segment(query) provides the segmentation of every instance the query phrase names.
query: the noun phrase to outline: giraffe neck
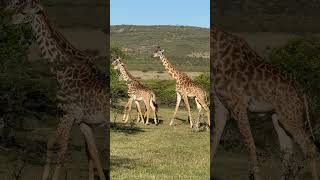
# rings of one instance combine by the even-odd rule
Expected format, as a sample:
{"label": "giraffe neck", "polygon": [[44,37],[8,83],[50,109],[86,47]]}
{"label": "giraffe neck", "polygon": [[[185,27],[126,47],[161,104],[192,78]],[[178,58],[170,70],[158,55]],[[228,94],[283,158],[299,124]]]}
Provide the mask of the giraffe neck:
{"label": "giraffe neck", "polygon": [[169,61],[163,54],[161,57],[160,55],[160,59],[162,63],[169,75],[175,79],[177,79],[177,77],[179,73],[179,71],[177,71]]}
{"label": "giraffe neck", "polygon": [[32,29],[37,42],[40,48],[42,56],[52,62],[55,61],[67,61],[71,59],[83,60],[87,60],[89,56],[87,55],[83,52],[77,49],[69,42],[66,39],[59,31],[55,29],[48,19],[47,15],[43,13],[41,13],[35,17],[31,24]]}
{"label": "giraffe neck", "polygon": [[234,71],[237,65],[239,71],[243,71],[244,66],[251,65],[257,66],[265,61],[252,49],[246,41],[236,36],[220,30],[213,26],[211,29],[211,45],[215,51],[211,51],[214,52],[212,56],[214,68],[218,67],[222,69],[230,69],[231,65]]}
{"label": "giraffe neck", "polygon": [[123,80],[127,82],[132,81],[136,81],[136,80],[132,74],[130,73],[129,72],[125,66],[123,65],[124,66],[120,66],[119,70],[122,78],[123,78]]}

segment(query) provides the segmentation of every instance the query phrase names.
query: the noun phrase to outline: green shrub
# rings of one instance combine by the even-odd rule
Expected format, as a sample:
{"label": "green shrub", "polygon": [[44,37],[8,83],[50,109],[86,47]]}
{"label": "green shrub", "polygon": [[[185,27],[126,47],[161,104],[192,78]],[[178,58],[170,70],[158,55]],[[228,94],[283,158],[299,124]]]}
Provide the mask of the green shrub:
{"label": "green shrub", "polygon": [[271,62],[279,67],[284,70],[294,74],[297,78],[302,84],[308,96],[309,104],[309,108],[311,112],[311,118],[314,122],[312,123],[319,127],[320,123],[318,122],[320,114],[320,39],[314,37],[309,39],[298,37],[290,40],[284,47],[273,49],[269,57]]}
{"label": "green shrub", "polygon": [[208,92],[210,92],[210,77],[208,73],[205,73],[201,74],[195,78],[195,81],[201,85],[207,92],[207,95],[209,99],[209,95]]}
{"label": "green shrub", "polygon": [[51,120],[55,120],[59,115],[55,97],[57,85],[53,75],[50,72],[50,68],[46,61],[28,61],[27,52],[29,42],[25,41],[31,36],[29,28],[25,26],[12,26],[8,25],[4,18],[0,16],[0,57],[1,61],[0,68],[0,119],[1,129],[0,140],[2,149],[1,153],[4,158],[3,163],[18,164],[23,161],[24,166],[32,164],[38,164],[43,161],[42,157],[46,147],[44,142],[35,141],[32,137],[33,136],[26,127],[27,124],[30,128],[31,121],[38,120],[41,124],[46,123]]}
{"label": "green shrub", "polygon": [[149,88],[153,90],[156,95],[157,99],[157,103],[160,105],[170,106],[174,106],[176,102],[176,96],[175,85],[175,81],[171,80],[150,80],[146,81],[143,81],[142,83]]}
{"label": "green shrub", "polygon": [[49,116],[53,116],[56,114],[55,97],[55,81],[52,80],[49,67],[45,62],[30,62],[27,57],[27,50],[28,46],[21,41],[21,37],[30,36],[30,32],[28,28],[24,26],[17,27],[8,25],[3,17],[0,17],[0,60],[1,58],[0,73],[0,102],[1,110],[0,108],[1,119],[6,127],[15,128],[21,128],[22,123],[26,123],[26,119],[33,119],[35,118],[46,121]]}

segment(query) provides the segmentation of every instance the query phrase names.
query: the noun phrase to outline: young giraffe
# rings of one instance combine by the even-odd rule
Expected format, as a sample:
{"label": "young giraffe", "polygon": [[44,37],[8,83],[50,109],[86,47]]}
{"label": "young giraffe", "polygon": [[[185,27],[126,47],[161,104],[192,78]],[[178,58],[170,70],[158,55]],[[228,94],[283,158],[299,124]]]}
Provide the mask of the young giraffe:
{"label": "young giraffe", "polygon": [[211,151],[212,156],[211,163],[213,163],[217,149],[223,130],[230,115],[234,117],[237,122],[240,132],[243,136],[244,140],[249,152],[249,167],[250,179],[260,179],[255,144],[251,132],[248,116],[248,112],[257,112],[261,113],[272,112],[272,120],[279,139],[281,149],[284,153],[283,162],[283,170],[282,179],[288,179],[290,175],[285,171],[290,165],[290,157],[293,151],[293,140],[300,146],[304,154],[308,158],[313,178],[318,180],[315,157],[315,145],[304,127],[303,117],[307,109],[307,102],[301,85],[296,81],[292,75],[281,71],[263,60],[245,41],[233,35],[223,32],[212,26],[211,29],[211,44],[212,52],[211,56],[212,62],[211,67],[214,80],[212,87],[214,89],[215,117],[215,125],[213,133]]}
{"label": "young giraffe", "polygon": [[73,46],[64,38],[60,32],[56,30],[49,21],[48,18],[39,2],[35,0],[17,1],[13,0],[8,3],[5,11],[14,13],[11,17],[11,24],[30,24],[34,35],[39,46],[43,57],[51,62],[52,67],[52,71],[56,76],[58,82],[59,88],[57,92],[58,105],[64,113],[58,125],[55,135],[49,139],[47,146],[47,157],[42,179],[45,180],[49,178],[50,166],[53,153],[53,147],[56,142],[59,145],[58,158],[52,179],[57,180],[64,162],[71,129],[74,124],[78,125],[85,138],[87,154],[89,161],[89,179],[93,180],[94,176],[93,172],[94,167],[97,169],[100,180],[105,180],[106,178],[100,161],[98,149],[97,149],[91,126],[94,125],[103,125],[108,126],[108,121],[106,116],[109,104],[108,97],[108,89],[106,76],[97,69],[92,61],[90,56],[77,49]]}
{"label": "young giraffe", "polygon": [[112,63],[115,69],[119,70],[120,73],[123,80],[127,82],[128,90],[128,96],[130,97],[127,104],[126,103],[123,119],[126,123],[128,121],[130,112],[131,110],[132,102],[134,101],[137,107],[138,113],[138,121],[140,120],[139,115],[143,121],[143,118],[141,110],[139,103],[139,101],[143,101],[145,105],[146,109],[146,118],[147,116],[146,124],[149,124],[149,120],[150,108],[153,112],[154,117],[154,121],[156,125],[158,124],[158,120],[157,115],[158,107],[156,103],[156,97],[154,93],[149,89],[143,86],[133,75],[129,73],[126,67],[122,61],[121,58],[116,58]]}
{"label": "young giraffe", "polygon": [[192,81],[186,74],[175,69],[173,66],[165,56],[164,54],[164,50],[163,50],[158,47],[158,49],[153,55],[154,58],[159,57],[169,75],[175,79],[176,81],[176,87],[177,99],[175,111],[172,119],[170,123],[170,126],[172,126],[174,122],[176,114],[178,110],[181,101],[181,97],[184,101],[188,112],[188,118],[190,122],[190,126],[192,129],[193,125],[193,124],[190,107],[188,100],[188,97],[195,97],[195,101],[197,105],[198,111],[198,123],[201,115],[202,109],[202,108],[206,110],[208,121],[209,126],[210,124],[210,115],[206,100],[206,94],[203,88],[198,84]]}

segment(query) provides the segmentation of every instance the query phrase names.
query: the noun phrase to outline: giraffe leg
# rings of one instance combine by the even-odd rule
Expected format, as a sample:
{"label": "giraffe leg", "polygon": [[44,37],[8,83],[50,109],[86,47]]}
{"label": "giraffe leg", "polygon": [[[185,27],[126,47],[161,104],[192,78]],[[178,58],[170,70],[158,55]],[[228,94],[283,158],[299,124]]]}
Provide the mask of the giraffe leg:
{"label": "giraffe leg", "polygon": [[178,111],[181,100],[181,96],[180,93],[177,93],[177,98],[175,110],[173,117],[170,123],[170,126],[172,126],[174,122],[176,115],[177,111]]}
{"label": "giraffe leg", "polygon": [[131,98],[130,98],[126,104],[124,108],[124,112],[122,121],[125,121],[126,118],[129,105],[129,102]]}
{"label": "giraffe leg", "polygon": [[141,109],[140,105],[138,101],[135,101],[135,102],[137,109],[138,113],[138,117],[137,122],[140,122],[140,120],[144,121],[144,120]]}
{"label": "giraffe leg", "polygon": [[281,152],[282,156],[282,175],[281,180],[287,180],[290,178],[290,174],[291,160],[293,153],[293,143],[292,139],[288,136],[284,129],[279,125],[279,120],[277,115],[273,113],[272,118],[274,127],[278,136],[280,147]]}
{"label": "giraffe leg", "polygon": [[129,119],[130,114],[132,106],[133,98],[130,98],[127,104],[127,105],[126,109],[127,107],[126,112],[125,123],[127,123]]}
{"label": "giraffe leg", "polygon": [[144,118],[146,118],[147,117],[147,113],[146,109],[147,109],[145,104],[144,109],[145,107]]}
{"label": "giraffe leg", "polygon": [[[55,143],[59,140],[59,146],[62,142],[61,139],[66,139],[71,129],[73,124],[73,120],[66,115],[65,116],[61,118],[54,136],[50,137],[47,144],[47,150],[46,165],[44,166],[44,170],[43,174],[42,179],[45,180],[49,179],[50,169],[50,165],[52,160],[52,156],[54,152],[53,148],[54,148]],[[66,141],[65,143],[67,143]]]}
{"label": "giraffe leg", "polygon": [[144,101],[146,108],[147,116],[145,125],[148,125],[149,123],[150,109],[150,105],[149,100],[144,100]]}
{"label": "giraffe leg", "polygon": [[211,143],[211,175],[212,177],[214,168],[213,164],[214,160],[217,149],[220,142],[221,137],[225,127],[226,123],[230,116],[230,114],[229,112],[217,97],[215,97],[214,100],[214,111],[215,109],[214,118],[214,129],[211,133],[211,138],[210,138],[212,142]]}
{"label": "giraffe leg", "polygon": [[195,101],[197,106],[198,112],[197,125],[196,124],[197,128],[199,128],[200,119],[201,117],[202,107],[200,103],[199,103],[197,98],[195,98]]}
{"label": "giraffe leg", "polygon": [[203,99],[205,98],[198,98],[198,101],[199,103],[203,108],[206,112],[208,123],[209,127],[210,125],[210,111],[205,100]]}
{"label": "giraffe leg", "polygon": [[85,123],[81,123],[79,126],[82,133],[84,134],[85,140],[87,144],[89,154],[92,159],[94,164],[97,169],[100,180],[106,180],[105,174],[104,174],[102,166],[100,161],[98,149],[97,150],[96,144],[91,127],[90,127],[86,124]]}
{"label": "giraffe leg", "polygon": [[43,173],[42,180],[48,180],[49,178],[50,170],[50,166],[53,153],[53,147],[58,138],[59,136],[60,138],[60,134],[56,134],[55,136],[50,137],[47,143],[47,150],[46,159],[46,163],[44,167],[44,171]]}
{"label": "giraffe leg", "polygon": [[[301,124],[293,123],[283,123],[281,122],[282,118],[280,116],[280,121],[281,125],[285,128],[286,131],[290,133],[290,134],[298,145],[299,145],[307,160],[311,169],[311,173],[314,180],[319,180],[319,179],[316,166],[316,148],[313,142],[312,141],[304,128],[304,126],[303,121]],[[289,118],[290,121],[286,121],[289,122],[300,122],[298,121],[290,120]]]}
{"label": "giraffe leg", "polygon": [[53,178],[51,179],[56,180],[60,179],[59,178],[60,173],[61,169],[64,164],[65,156],[65,154],[67,150],[68,145],[68,141],[70,137],[70,133],[74,120],[72,117],[73,116],[65,115],[63,118],[66,123],[61,127],[62,128],[57,130],[61,132],[61,136],[59,140],[59,147],[57,164],[54,171]]}
{"label": "giraffe leg", "polygon": [[85,146],[86,146],[85,148],[88,160],[88,166],[89,170],[88,168],[89,172],[89,178],[87,179],[91,180],[94,180],[94,167],[93,160],[90,155],[90,153],[88,148],[88,144],[89,143],[85,142]]}
{"label": "giraffe leg", "polygon": [[157,112],[155,105],[153,103],[152,98],[150,101],[150,106],[153,112],[154,120],[155,125],[156,125],[160,122],[158,122],[157,114],[156,110]]}
{"label": "giraffe leg", "polygon": [[253,137],[252,135],[248,117],[247,110],[248,108],[244,105],[242,104],[238,107],[233,109],[233,114],[234,114],[237,121],[240,132],[242,135],[244,139],[245,144],[248,149],[249,153],[249,179],[256,180],[260,180],[259,170],[257,157],[256,152],[256,148]]}
{"label": "giraffe leg", "polygon": [[140,120],[140,116],[137,104],[136,103],[135,101],[136,106],[137,116],[137,124]]}
{"label": "giraffe leg", "polygon": [[186,108],[188,112],[188,118],[190,121],[190,128],[194,127],[193,126],[193,122],[191,112],[190,106],[187,95],[185,93],[182,97],[184,101]]}

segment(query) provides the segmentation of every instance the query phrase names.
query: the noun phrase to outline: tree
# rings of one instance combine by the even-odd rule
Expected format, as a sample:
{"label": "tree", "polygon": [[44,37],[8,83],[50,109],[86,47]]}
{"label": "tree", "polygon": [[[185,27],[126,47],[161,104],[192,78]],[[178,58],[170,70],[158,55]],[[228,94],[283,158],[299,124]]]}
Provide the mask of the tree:
{"label": "tree", "polygon": [[282,69],[291,73],[300,81],[304,88],[308,96],[309,106],[311,117],[313,124],[316,124],[318,133],[319,133],[320,125],[316,123],[319,119],[318,118],[320,115],[320,39],[315,37],[309,38],[305,38],[299,37],[290,40],[286,45],[280,48],[273,49],[270,54],[269,58],[272,63],[276,65]]}
{"label": "tree", "polygon": [[0,107],[1,105],[0,113],[0,118],[3,128],[2,138],[6,139],[12,129],[17,130],[23,129],[23,122],[33,118],[44,120],[49,116],[55,116],[56,112],[55,99],[55,83],[52,78],[50,73],[49,66],[44,62],[30,62],[27,55],[28,45],[24,39],[25,36],[30,37],[30,29],[26,26],[10,26],[3,17],[0,17],[0,57],[1,61],[0,68]]}

